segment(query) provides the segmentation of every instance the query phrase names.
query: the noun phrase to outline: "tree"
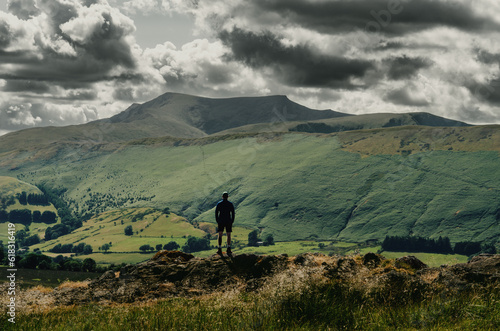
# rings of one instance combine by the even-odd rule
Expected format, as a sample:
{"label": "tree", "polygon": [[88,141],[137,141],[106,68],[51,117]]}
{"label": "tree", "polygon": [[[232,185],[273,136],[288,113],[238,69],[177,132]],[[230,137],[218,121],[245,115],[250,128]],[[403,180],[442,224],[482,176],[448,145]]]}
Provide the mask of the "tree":
{"label": "tree", "polygon": [[29,209],[25,209],[21,210],[12,210],[9,214],[9,221],[13,223],[20,223],[26,225],[30,225],[32,221],[32,217],[31,212]]}
{"label": "tree", "polygon": [[33,222],[36,223],[40,223],[41,221],[41,217],[42,215],[40,211],[36,210],[37,211],[33,211],[32,218],[33,218]]}
{"label": "tree", "polygon": [[85,243],[81,243],[79,244],[74,246],[71,251],[73,252],[71,253],[83,253],[83,251],[85,247]]}
{"label": "tree", "polygon": [[94,272],[95,271],[97,266],[96,262],[92,259],[91,258],[87,258],[83,260],[82,267],[82,271],[90,272]]}
{"label": "tree", "polygon": [[56,245],[51,249],[48,251],[55,253],[60,253],[62,252],[61,247],[62,249],[62,245],[60,243]]}
{"label": "tree", "polygon": [[34,234],[34,235],[28,237],[24,240],[22,242],[22,246],[30,246],[35,245],[39,243],[40,243],[40,237],[39,239],[38,235]]}
{"label": "tree", "polygon": [[0,223],[7,222],[9,218],[9,213],[5,210],[1,209],[0,212]]}
{"label": "tree", "polygon": [[57,221],[57,217],[56,213],[49,211],[44,211],[41,215],[40,221],[43,223],[49,224],[56,223]]}
{"label": "tree", "polygon": [[106,254],[107,252],[111,247],[111,245],[107,243],[105,245],[104,243],[101,247],[101,251],[102,249]]}
{"label": "tree", "polygon": [[162,249],[162,244],[157,244],[156,246],[156,250],[159,251]]}
{"label": "tree", "polygon": [[125,235],[130,236],[132,236],[134,232],[132,227],[131,225],[127,225],[129,226],[125,227],[124,231]]}
{"label": "tree", "polygon": [[264,245],[272,245],[276,244],[274,242],[274,238],[272,234],[268,234],[265,238],[264,241]]}
{"label": "tree", "polygon": [[209,250],[210,248],[210,242],[208,239],[204,238],[199,238],[191,236],[189,236],[187,241],[185,245],[182,248],[183,251],[187,253],[200,251],[205,250]]}
{"label": "tree", "polygon": [[248,246],[258,246],[258,242],[259,240],[258,236],[259,232],[258,230],[254,230],[248,234]]}
{"label": "tree", "polygon": [[45,255],[33,253],[29,253],[29,254],[22,258],[18,263],[19,267],[24,268],[35,269],[42,261],[46,261],[50,266],[51,261],[53,260],[49,257]]}
{"label": "tree", "polygon": [[148,244],[146,244],[141,246],[140,245],[139,250],[140,250],[144,252],[144,253],[148,251],[154,249]]}
{"label": "tree", "polygon": [[27,194],[24,190],[21,194],[18,194],[18,199],[20,204],[23,205],[27,205]]}
{"label": "tree", "polygon": [[93,249],[91,245],[86,244],[84,247],[83,254],[86,255],[91,254],[93,251]]}
{"label": "tree", "polygon": [[170,241],[170,242],[164,245],[163,248],[165,250],[174,251],[172,250],[177,250],[181,247],[180,246],[177,242],[173,241]]}

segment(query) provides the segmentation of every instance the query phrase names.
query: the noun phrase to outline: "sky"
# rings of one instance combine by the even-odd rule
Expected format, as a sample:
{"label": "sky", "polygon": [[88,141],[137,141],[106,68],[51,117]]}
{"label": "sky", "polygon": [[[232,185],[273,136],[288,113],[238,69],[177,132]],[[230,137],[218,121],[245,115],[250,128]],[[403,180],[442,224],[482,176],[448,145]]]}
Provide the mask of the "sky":
{"label": "sky", "polygon": [[425,112],[474,124],[500,124],[500,1],[493,0],[0,0],[0,134],[30,127],[79,124],[117,114],[132,104],[148,101],[166,92],[176,92],[212,97],[287,95],[291,100],[316,109],[331,109],[351,114]]}

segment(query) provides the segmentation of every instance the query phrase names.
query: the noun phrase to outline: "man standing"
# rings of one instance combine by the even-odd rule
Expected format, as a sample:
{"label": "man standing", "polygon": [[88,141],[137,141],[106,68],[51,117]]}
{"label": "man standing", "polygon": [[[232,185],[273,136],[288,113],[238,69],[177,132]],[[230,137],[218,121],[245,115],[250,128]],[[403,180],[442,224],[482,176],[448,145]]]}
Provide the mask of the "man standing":
{"label": "man standing", "polygon": [[226,228],[227,242],[227,255],[232,257],[231,244],[231,239],[232,225],[234,221],[235,217],[235,213],[234,206],[228,199],[228,193],[224,192],[222,196],[222,200],[218,202],[215,211],[215,216],[218,226],[218,247],[217,254],[222,256],[222,252],[221,248],[222,244],[222,238],[224,230]]}

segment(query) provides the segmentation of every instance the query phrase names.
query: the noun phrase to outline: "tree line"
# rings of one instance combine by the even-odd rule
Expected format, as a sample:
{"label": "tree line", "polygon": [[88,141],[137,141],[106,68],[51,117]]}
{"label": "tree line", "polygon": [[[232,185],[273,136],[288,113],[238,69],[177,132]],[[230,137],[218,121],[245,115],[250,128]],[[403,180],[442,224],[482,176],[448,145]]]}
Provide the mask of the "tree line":
{"label": "tree line", "polygon": [[437,239],[432,239],[427,237],[411,236],[386,236],[382,244],[382,249],[386,251],[417,252],[449,254],[457,254],[470,256],[481,253],[489,253],[496,254],[496,249],[494,245],[482,244],[479,242],[457,242],[452,249],[452,246],[449,237],[440,237]]}
{"label": "tree line", "polygon": [[28,209],[17,209],[9,212],[5,210],[0,210],[0,223],[9,222],[21,224],[28,226],[32,223],[40,223],[51,224],[57,222],[57,216],[55,212],[49,211],[44,211],[43,213],[39,211],[32,211]]}
{"label": "tree line", "polygon": [[23,192],[19,194],[16,196],[19,201],[21,205],[26,205],[28,204],[33,205],[46,206],[50,205],[49,200],[45,194],[39,194],[33,193],[27,194],[27,192],[23,191]]}
{"label": "tree line", "polygon": [[58,244],[53,247],[48,251],[55,253],[71,253],[87,255],[92,253],[94,251],[93,250],[92,246],[84,243],[81,243],[77,245],[69,244]]}

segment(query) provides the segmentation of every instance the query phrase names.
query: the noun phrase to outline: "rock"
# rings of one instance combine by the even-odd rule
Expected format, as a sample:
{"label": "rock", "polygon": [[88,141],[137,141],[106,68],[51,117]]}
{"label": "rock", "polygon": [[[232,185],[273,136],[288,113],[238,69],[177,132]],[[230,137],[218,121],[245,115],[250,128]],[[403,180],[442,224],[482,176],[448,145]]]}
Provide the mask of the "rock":
{"label": "rock", "polygon": [[363,257],[363,265],[367,266],[369,268],[374,268],[379,266],[383,258],[383,257],[377,254],[371,252],[366,254]]}
{"label": "rock", "polygon": [[197,258],[192,255],[177,251],[159,251],[148,261],[135,265],[128,265],[121,268],[119,272],[108,271],[100,277],[83,286],[68,287],[60,286],[50,294],[55,303],[60,305],[81,304],[93,301],[128,303],[152,299],[176,296],[194,296],[238,289],[249,291],[257,291],[275,276],[282,277],[282,272],[297,271],[305,267],[306,272],[337,281],[344,284],[374,291],[394,304],[420,300],[421,296],[430,291],[434,293],[453,293],[479,287],[486,287],[500,282],[500,255],[481,255],[473,258],[467,263],[430,269],[422,262],[411,255],[397,259],[393,263],[389,259],[386,268],[377,268],[385,258],[376,254],[370,253],[360,257],[331,257],[320,254],[302,254],[292,258],[286,255],[266,256],[250,254],[240,254],[231,259],[214,256],[207,258]]}
{"label": "rock", "polygon": [[414,256],[404,256],[406,257],[397,258],[395,264],[396,267],[401,268],[405,268],[409,267],[414,270],[420,270],[428,267],[427,265]]}

